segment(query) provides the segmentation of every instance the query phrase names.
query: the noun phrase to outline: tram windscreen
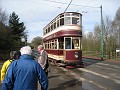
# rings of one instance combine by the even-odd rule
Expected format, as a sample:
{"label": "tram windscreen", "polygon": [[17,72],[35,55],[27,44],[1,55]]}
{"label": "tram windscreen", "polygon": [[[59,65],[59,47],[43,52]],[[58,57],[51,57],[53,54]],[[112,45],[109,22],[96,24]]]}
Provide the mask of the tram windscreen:
{"label": "tram windscreen", "polygon": [[65,38],[65,49],[71,49],[71,38]]}
{"label": "tram windscreen", "polygon": [[71,40],[73,41],[74,50],[75,49],[80,49],[79,41],[80,40],[76,38],[76,39]]}

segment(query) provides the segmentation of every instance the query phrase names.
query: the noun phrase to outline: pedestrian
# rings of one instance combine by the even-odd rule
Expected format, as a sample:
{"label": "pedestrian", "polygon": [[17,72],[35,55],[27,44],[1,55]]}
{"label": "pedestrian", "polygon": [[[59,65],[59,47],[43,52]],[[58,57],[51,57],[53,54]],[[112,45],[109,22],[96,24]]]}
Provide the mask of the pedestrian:
{"label": "pedestrian", "polygon": [[2,86],[2,90],[37,90],[38,84],[38,79],[41,86],[41,89],[43,90],[47,90],[48,86],[48,79],[45,73],[39,63],[35,61],[33,57],[31,56],[32,50],[30,46],[25,46],[20,49],[21,54],[20,59],[16,60],[13,62],[11,64],[8,70],[8,73],[7,73],[3,83]]}
{"label": "pedestrian", "polygon": [[19,58],[20,56],[20,52],[18,51],[11,51],[10,54],[10,59],[9,59],[6,61],[4,63],[1,70],[1,83],[3,83],[4,78],[7,72],[7,70],[9,66],[12,62],[13,61]]}
{"label": "pedestrian", "polygon": [[40,51],[40,57],[38,58],[38,62],[41,66],[45,72],[48,77],[49,65],[48,54],[47,53],[44,49],[43,45],[39,45],[38,48],[39,53]]}

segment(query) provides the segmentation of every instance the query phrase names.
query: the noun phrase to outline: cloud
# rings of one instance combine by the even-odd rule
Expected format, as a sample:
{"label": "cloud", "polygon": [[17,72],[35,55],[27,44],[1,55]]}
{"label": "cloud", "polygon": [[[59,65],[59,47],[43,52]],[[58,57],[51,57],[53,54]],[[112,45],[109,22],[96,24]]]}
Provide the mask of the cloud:
{"label": "cloud", "polygon": [[[67,7],[70,1],[71,0],[33,0],[1,0],[1,4],[4,10],[5,9],[10,15],[14,10],[19,17],[20,17],[20,21],[24,22],[26,27],[26,29],[28,32],[28,41],[30,42],[34,37],[39,36],[43,36],[43,32],[42,30],[44,26],[45,26],[54,18],[59,14],[63,12]],[[92,0],[73,0],[71,4],[67,10],[68,11],[75,11],[82,13],[83,17],[82,19],[83,23],[84,30],[89,30],[91,31],[96,23],[100,23],[100,8],[99,8],[102,4],[103,8],[103,17],[107,16],[111,16],[109,17],[114,18],[115,14],[117,10],[120,5],[120,0],[98,0],[100,1]],[[95,8],[96,7],[98,8]]]}

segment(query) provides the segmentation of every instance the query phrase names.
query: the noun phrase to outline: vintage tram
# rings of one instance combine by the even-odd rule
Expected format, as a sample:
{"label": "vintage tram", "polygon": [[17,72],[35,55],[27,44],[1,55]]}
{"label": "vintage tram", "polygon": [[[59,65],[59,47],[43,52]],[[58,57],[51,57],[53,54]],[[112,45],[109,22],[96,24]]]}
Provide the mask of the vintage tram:
{"label": "vintage tram", "polygon": [[82,63],[82,42],[81,44],[82,36],[82,14],[81,14],[77,12],[65,12],[58,15],[58,16],[53,19],[50,23],[43,28],[43,44],[48,54],[49,60],[51,60],[57,63],[61,63],[65,65],[69,65],[74,66],[83,64]]}

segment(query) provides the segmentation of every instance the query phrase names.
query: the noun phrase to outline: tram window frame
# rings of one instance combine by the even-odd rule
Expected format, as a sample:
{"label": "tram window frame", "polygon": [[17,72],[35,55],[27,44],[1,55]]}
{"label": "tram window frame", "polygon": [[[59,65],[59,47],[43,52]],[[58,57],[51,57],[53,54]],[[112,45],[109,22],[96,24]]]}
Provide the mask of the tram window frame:
{"label": "tram window frame", "polygon": [[[72,41],[74,49],[80,49],[80,40],[81,42],[80,37],[72,37]],[[74,40],[77,40],[76,42],[79,42],[77,43],[76,44],[78,44],[78,46],[75,45],[75,43],[75,41]]]}
{"label": "tram window frame", "polygon": [[59,27],[60,26],[59,21],[58,19],[57,21],[57,27]]}
{"label": "tram window frame", "polygon": [[56,27],[56,22],[54,22],[54,30]]}
{"label": "tram window frame", "polygon": [[71,16],[71,13],[65,13],[64,16]]}
{"label": "tram window frame", "polygon": [[48,34],[50,31],[50,27],[48,27]]}
{"label": "tram window frame", "polygon": [[64,18],[60,18],[60,26],[64,25]]}
{"label": "tram window frame", "polygon": [[51,49],[54,49],[54,41],[55,40],[51,41]]}
{"label": "tram window frame", "polygon": [[50,46],[50,42],[48,42],[48,50]]}
{"label": "tram window frame", "polygon": [[[71,42],[72,38],[73,37],[64,37],[64,49],[72,49],[72,40]],[[68,41],[68,39],[69,39],[69,40]]]}
{"label": "tram window frame", "polygon": [[51,31],[53,30],[53,25],[52,23],[50,27]]}
{"label": "tram window frame", "polygon": [[67,25],[72,23],[71,17],[69,16],[70,17],[65,17],[64,20],[64,24]]}
{"label": "tram window frame", "polygon": [[[72,24],[75,24],[80,25],[80,21],[79,18],[73,17],[72,18]],[[73,22],[73,20],[74,20],[74,21]]]}
{"label": "tram window frame", "polygon": [[57,49],[57,40],[55,40],[54,43],[54,49]]}
{"label": "tram window frame", "polygon": [[58,38],[58,46],[59,44],[58,49],[64,49],[64,38]]}
{"label": "tram window frame", "polygon": [[76,13],[71,13],[71,16],[78,17],[80,17],[80,14]]}

